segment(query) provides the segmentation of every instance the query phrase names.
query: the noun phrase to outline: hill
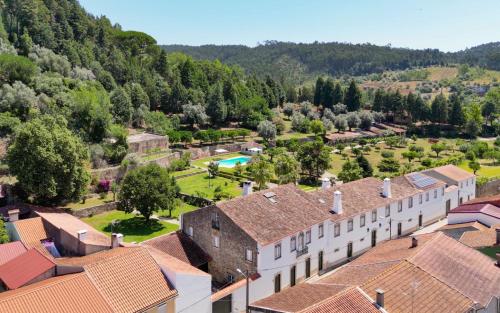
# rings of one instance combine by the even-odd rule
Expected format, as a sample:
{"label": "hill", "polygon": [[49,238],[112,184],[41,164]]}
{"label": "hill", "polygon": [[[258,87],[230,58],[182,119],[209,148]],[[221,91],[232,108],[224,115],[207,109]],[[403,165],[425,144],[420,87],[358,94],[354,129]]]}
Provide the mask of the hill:
{"label": "hill", "polygon": [[329,43],[323,43],[315,42],[310,44],[270,41],[252,48],[240,45],[219,46],[215,45],[194,46],[172,45],[161,46],[168,52],[180,51],[192,56],[197,59],[219,60],[229,64],[237,64],[250,73],[254,73],[261,76],[272,72],[275,79],[284,79],[294,83],[302,83],[312,77],[322,74],[333,76],[350,75],[356,76],[392,70],[403,70],[408,68],[455,63],[467,63],[471,65],[487,66],[493,69],[500,67],[500,50],[499,43],[487,44],[455,53],[445,53],[435,49],[418,50],[368,44],[354,44],[333,42]]}

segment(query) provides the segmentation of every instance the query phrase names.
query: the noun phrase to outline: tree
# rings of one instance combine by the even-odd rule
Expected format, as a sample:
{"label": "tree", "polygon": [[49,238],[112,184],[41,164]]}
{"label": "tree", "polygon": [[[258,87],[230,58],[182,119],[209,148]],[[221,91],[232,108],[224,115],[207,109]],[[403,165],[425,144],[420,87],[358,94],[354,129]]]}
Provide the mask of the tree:
{"label": "tree", "polygon": [[465,133],[469,135],[472,138],[476,137],[481,131],[481,126],[483,122],[483,117],[482,117],[480,105],[477,103],[473,103],[468,106],[468,107],[465,114],[466,123],[465,124]]}
{"label": "tree", "polygon": [[0,219],[0,244],[8,243],[9,241],[9,237],[7,229],[3,220],[4,219]]}
{"label": "tree", "polygon": [[84,193],[90,181],[90,176],[86,169],[88,165],[88,151],[81,141],[67,129],[65,120],[61,117],[42,116],[31,120],[19,127],[12,143],[8,150],[7,157],[10,173],[16,177],[21,188],[40,202],[56,203],[64,199],[75,200],[80,198]]}
{"label": "tree", "polygon": [[370,112],[366,111],[362,111],[359,115],[360,121],[359,127],[364,130],[369,130],[371,127],[373,123],[373,116]]}
{"label": "tree", "polygon": [[253,179],[257,185],[259,190],[263,189],[266,185],[266,183],[272,179],[274,171],[272,163],[271,163],[264,159],[264,156],[258,155],[251,163],[249,167],[249,171]]}
{"label": "tree", "polygon": [[361,93],[358,88],[354,80],[351,80],[351,82],[346,92],[344,99],[344,103],[347,107],[348,111],[356,111],[360,109],[361,105]]}
{"label": "tree", "polygon": [[465,120],[464,113],[462,107],[462,103],[460,97],[456,94],[452,94],[449,98],[450,105],[449,124],[457,126],[461,126],[463,125]]}
{"label": "tree", "polygon": [[446,123],[448,120],[448,104],[446,99],[444,95],[442,93],[438,95],[437,95],[432,102],[431,107],[432,119],[430,119],[434,122],[441,123]]}
{"label": "tree", "polygon": [[[486,121],[488,121],[492,122],[497,113],[498,113],[497,105],[491,101],[485,101],[482,106],[481,110],[482,114]],[[500,107],[500,105],[498,105],[499,109]]]}
{"label": "tree", "polygon": [[377,112],[381,112],[384,111],[385,106],[384,103],[385,97],[385,93],[383,89],[379,88],[380,89],[377,89],[375,93],[373,102],[372,106],[372,110]]}
{"label": "tree", "polygon": [[175,209],[177,203],[176,199],[179,189],[174,178],[169,173],[167,169],[161,167],[154,163],[144,166],[136,168],[128,172],[124,178],[118,196],[118,208],[128,213],[138,210],[145,218],[148,224],[152,214],[161,210],[168,210],[170,215],[173,209]]}
{"label": "tree", "polygon": [[0,54],[0,82],[7,83],[13,83],[16,81],[20,81],[27,84],[30,83],[36,72],[36,65],[31,61],[25,57],[9,54]]}
{"label": "tree", "polygon": [[386,145],[390,147],[391,149],[398,145],[400,141],[400,138],[397,136],[389,136],[391,137],[386,137],[385,140]]}
{"label": "tree", "polygon": [[310,130],[317,136],[325,133],[325,128],[323,124],[320,120],[313,120],[310,124]]}
{"label": "tree", "polygon": [[400,167],[400,166],[399,162],[395,159],[391,157],[389,158],[383,158],[378,165],[379,171],[382,172],[398,172]]}
{"label": "tree", "polygon": [[357,113],[355,112],[349,112],[346,119],[349,130],[350,131],[353,129],[351,128],[356,128],[360,125],[361,121]]}
{"label": "tree", "polygon": [[0,111],[5,112],[9,112],[16,116],[23,121],[27,120],[31,110],[34,108],[37,101],[36,93],[29,87],[25,85],[19,81],[15,81],[12,85],[4,84],[0,90]]}
{"label": "tree", "polygon": [[188,122],[191,126],[191,128],[193,128],[195,124],[202,126],[206,125],[208,122],[209,118],[205,111],[205,108],[201,105],[194,105],[190,103],[189,103],[182,106],[182,110],[187,123]]}
{"label": "tree", "polygon": [[333,98],[334,96],[334,90],[335,86],[333,80],[329,77],[323,86],[321,93],[323,95],[321,96],[322,102],[321,102],[325,108],[332,108],[332,107],[335,103]]}
{"label": "tree", "polygon": [[296,182],[299,177],[299,170],[300,166],[298,162],[291,156],[287,154],[280,154],[276,159],[274,165],[275,174],[277,177],[280,184],[292,183]]}
{"label": "tree", "polygon": [[111,108],[111,113],[115,122],[123,125],[127,125],[131,122],[133,107],[132,109],[132,104],[129,96],[123,88],[119,87],[112,92],[110,96]]}
{"label": "tree", "polygon": [[439,157],[439,155],[442,151],[446,150],[446,145],[443,143],[436,143],[431,145],[431,150],[436,153],[436,157]]}
{"label": "tree", "polygon": [[305,143],[300,146],[297,155],[297,160],[300,162],[302,170],[307,171],[310,178],[316,177],[320,177],[323,173],[323,172],[331,167],[331,148],[327,146],[320,140],[316,140],[314,141]]}
{"label": "tree", "polygon": [[369,177],[373,176],[373,169],[371,165],[367,159],[363,154],[359,154],[356,158],[356,161],[361,168],[362,170],[362,176],[365,177]]}
{"label": "tree", "polygon": [[285,103],[283,109],[283,113],[289,118],[293,115],[295,108],[294,104],[292,103]]}
{"label": "tree", "polygon": [[227,117],[227,107],[223,95],[222,87],[220,84],[216,84],[211,90],[208,97],[208,104],[206,110],[206,112],[211,119],[212,122],[216,124],[220,124],[224,123]]}
{"label": "tree", "polygon": [[338,175],[338,177],[341,181],[345,182],[349,182],[360,179],[363,177],[361,168],[357,162],[349,160],[348,160],[342,165],[342,169]]}
{"label": "tree", "polygon": [[344,115],[339,115],[335,117],[334,124],[335,128],[339,131],[337,132],[345,131],[345,130],[347,127],[348,126],[347,121]]}
{"label": "tree", "polygon": [[479,162],[475,161],[470,161],[468,164],[469,168],[473,170],[473,171],[475,175],[477,171],[480,170],[481,166]]}
{"label": "tree", "polygon": [[217,162],[211,161],[208,165],[209,183],[209,187],[210,185],[210,179],[215,178],[219,173],[219,163]]}
{"label": "tree", "polygon": [[233,168],[235,176],[241,176],[243,172],[243,168],[241,162],[238,161],[235,165],[234,170]]}
{"label": "tree", "polygon": [[322,77],[318,77],[315,86],[314,99],[313,103],[316,105],[320,105],[323,101],[322,96],[323,98],[323,88],[325,83]]}
{"label": "tree", "polygon": [[408,159],[409,163],[410,162],[414,159],[417,158],[417,152],[413,151],[406,151],[402,153],[402,155],[403,157]]}
{"label": "tree", "polygon": [[335,105],[343,102],[344,97],[341,85],[337,82],[335,85],[334,90],[333,88],[332,103]]}
{"label": "tree", "polygon": [[267,142],[269,142],[275,139],[276,137],[277,132],[276,127],[271,121],[266,120],[261,122],[260,122],[257,128],[259,136],[260,136]]}

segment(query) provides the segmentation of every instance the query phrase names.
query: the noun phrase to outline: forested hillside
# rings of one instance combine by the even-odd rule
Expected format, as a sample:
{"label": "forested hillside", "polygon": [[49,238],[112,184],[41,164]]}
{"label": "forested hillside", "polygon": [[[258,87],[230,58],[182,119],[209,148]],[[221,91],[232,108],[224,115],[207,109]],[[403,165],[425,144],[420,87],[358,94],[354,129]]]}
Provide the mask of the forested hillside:
{"label": "forested hillside", "polygon": [[388,70],[399,70],[417,66],[441,65],[449,63],[462,62],[467,62],[471,65],[478,65],[490,67],[494,69],[500,67],[500,48],[498,43],[484,45],[456,53],[443,53],[436,49],[416,50],[368,44],[328,43],[318,43],[302,44],[270,41],[252,48],[239,45],[226,46],[208,45],[197,47],[191,46],[173,45],[161,46],[168,52],[179,51],[186,53],[197,59],[217,59],[229,64],[238,64],[250,73],[264,75],[270,71],[274,73],[274,78],[285,78],[294,82],[301,83],[306,79],[319,74],[327,74],[332,76],[349,75],[362,75],[382,72]]}

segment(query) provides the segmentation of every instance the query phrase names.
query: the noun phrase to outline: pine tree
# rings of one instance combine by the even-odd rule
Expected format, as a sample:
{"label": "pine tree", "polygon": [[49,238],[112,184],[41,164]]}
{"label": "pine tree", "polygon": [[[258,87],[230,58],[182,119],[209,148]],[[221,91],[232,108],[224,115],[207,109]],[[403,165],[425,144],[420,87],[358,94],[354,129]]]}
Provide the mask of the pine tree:
{"label": "pine tree", "polygon": [[352,80],[345,95],[344,102],[348,109],[348,111],[356,111],[360,109],[361,105],[361,94],[354,80]]}
{"label": "pine tree", "polygon": [[450,108],[450,112],[448,121],[450,125],[460,126],[464,124],[465,120],[464,114],[460,97],[456,94],[452,94],[449,98]]}
{"label": "pine tree", "polygon": [[356,157],[356,161],[361,168],[363,177],[369,177],[373,176],[373,169],[371,165],[364,155],[363,154],[360,154]]}
{"label": "pine tree", "polygon": [[226,104],[224,100],[222,87],[219,83],[211,89],[208,99],[208,104],[206,110],[207,115],[211,118],[212,122],[216,124],[221,124],[225,122],[227,115],[227,108]]}
{"label": "pine tree", "polygon": [[442,93],[438,95],[437,95],[435,99],[433,101],[431,105],[432,121],[434,122],[441,123],[445,123],[448,121],[447,116],[448,106],[447,101],[444,95]]}

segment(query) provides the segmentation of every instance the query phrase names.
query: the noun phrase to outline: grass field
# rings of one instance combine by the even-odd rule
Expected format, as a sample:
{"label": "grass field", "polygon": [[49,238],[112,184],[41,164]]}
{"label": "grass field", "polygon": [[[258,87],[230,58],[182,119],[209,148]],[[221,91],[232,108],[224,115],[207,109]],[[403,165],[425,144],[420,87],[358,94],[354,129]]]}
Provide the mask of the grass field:
{"label": "grass field", "polygon": [[232,181],[228,179],[221,177],[216,177],[210,180],[207,173],[202,173],[204,174],[199,174],[177,180],[177,184],[180,186],[181,192],[188,194],[195,195],[200,195],[207,198],[212,199],[214,198],[214,192],[217,186],[221,187],[222,191],[226,192],[232,197],[239,196],[242,192],[238,181]]}
{"label": "grass field", "polygon": [[[178,229],[178,225],[162,221],[155,220],[151,220],[147,224],[144,217],[133,214],[115,210],[85,218],[81,219],[98,230],[108,235],[112,232],[123,233],[125,242],[140,242],[149,239],[174,231]],[[119,222],[113,227],[111,226],[111,222],[115,220]]]}
{"label": "grass field", "polygon": [[481,252],[485,254],[493,259],[496,259],[496,254],[499,253],[500,253],[500,246],[495,246],[497,247],[488,247],[477,249]]}
{"label": "grass field", "polygon": [[113,195],[110,191],[103,200],[99,197],[94,197],[87,199],[86,199],[85,203],[82,203],[82,201],[74,202],[64,205],[65,208],[69,208],[74,211],[75,211],[96,206],[112,202],[113,200]]}
{"label": "grass field", "polygon": [[187,203],[182,202],[180,206],[174,210],[173,209],[172,214],[173,215],[169,216],[169,212],[167,211],[166,210],[157,212],[157,215],[161,217],[169,217],[178,219],[179,216],[183,213],[189,212],[194,210],[198,208],[194,206]]}

